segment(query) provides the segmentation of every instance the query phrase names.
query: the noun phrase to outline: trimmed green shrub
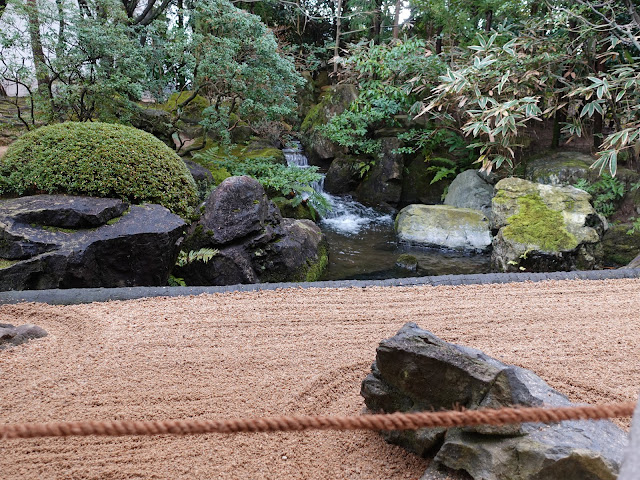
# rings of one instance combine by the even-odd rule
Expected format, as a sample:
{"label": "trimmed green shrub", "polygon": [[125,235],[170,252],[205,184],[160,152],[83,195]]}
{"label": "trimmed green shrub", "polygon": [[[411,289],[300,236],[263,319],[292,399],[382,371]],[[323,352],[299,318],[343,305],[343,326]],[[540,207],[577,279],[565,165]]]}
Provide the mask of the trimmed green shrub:
{"label": "trimmed green shrub", "polygon": [[130,127],[116,124],[67,122],[43,127],[28,133],[12,144],[0,161],[0,195],[28,195],[42,193],[64,193],[74,195],[121,198],[132,203],[153,203],[160,204],[184,218],[189,219],[193,214],[198,201],[196,185],[184,162],[162,142],[149,133]]}

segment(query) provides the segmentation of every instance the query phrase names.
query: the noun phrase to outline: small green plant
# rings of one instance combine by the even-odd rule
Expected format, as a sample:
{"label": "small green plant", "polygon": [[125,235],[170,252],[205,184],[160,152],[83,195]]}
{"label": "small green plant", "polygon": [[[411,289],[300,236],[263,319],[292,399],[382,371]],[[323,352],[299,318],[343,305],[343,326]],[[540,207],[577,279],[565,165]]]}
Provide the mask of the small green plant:
{"label": "small green plant", "polygon": [[169,286],[177,287],[178,286],[187,287],[186,283],[183,278],[170,275],[167,282]]}
{"label": "small green plant", "polygon": [[364,179],[367,174],[374,165],[375,167],[375,162],[376,161],[373,160],[369,161],[361,161],[356,164],[356,168],[358,173],[359,178]]}
{"label": "small green plant", "polygon": [[594,209],[599,213],[606,217],[610,217],[615,212],[618,205],[625,193],[625,185],[618,179],[604,173],[599,181],[592,183],[585,179],[581,179],[573,186],[586,191],[592,195]]}
{"label": "small green plant", "polygon": [[176,266],[183,267],[187,265],[198,261],[200,262],[207,263],[214,257],[220,253],[218,249],[202,248],[198,250],[192,250],[188,252],[182,251],[179,254],[176,262]]}

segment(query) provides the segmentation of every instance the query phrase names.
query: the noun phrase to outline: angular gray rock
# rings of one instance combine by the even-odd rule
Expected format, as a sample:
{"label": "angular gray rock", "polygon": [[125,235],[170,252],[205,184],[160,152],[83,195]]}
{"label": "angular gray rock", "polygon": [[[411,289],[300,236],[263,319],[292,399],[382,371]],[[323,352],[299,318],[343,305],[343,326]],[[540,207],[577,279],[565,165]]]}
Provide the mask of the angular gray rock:
{"label": "angular gray rock", "polygon": [[618,480],[637,480],[640,476],[640,401],[639,401],[634,412],[630,436],[630,442],[626,452],[625,456]]}
{"label": "angular gray rock", "polygon": [[402,242],[431,247],[481,252],[488,249],[491,244],[490,223],[488,219],[481,211],[464,208],[458,208],[445,205],[429,205],[413,204],[402,209],[396,217],[395,224],[398,237]]}
{"label": "angular gray rock", "polygon": [[179,250],[177,245],[186,223],[179,217],[160,205],[135,205],[131,207],[119,200],[59,195],[41,195],[0,201],[0,290],[142,286],[165,285]]}
{"label": "angular gray rock", "polygon": [[174,275],[183,279],[189,285],[225,285],[269,282],[315,280],[326,264],[327,260],[323,234],[313,221],[282,218],[278,209],[267,197],[261,184],[250,176],[228,177],[207,197],[201,219],[191,226],[189,235],[184,244],[184,251],[197,251],[203,248],[214,249],[219,252],[206,262],[194,261],[174,268]]}
{"label": "angular gray rock", "polygon": [[457,175],[449,186],[447,194],[444,201],[445,205],[461,208],[468,208],[481,211],[487,218],[491,218],[491,200],[493,196],[493,186],[486,181],[476,170],[467,170]]}
{"label": "angular gray rock", "polygon": [[27,324],[16,327],[10,324],[4,324],[0,323],[0,350],[8,348],[12,346],[16,346],[34,339],[45,337],[49,334],[42,328],[32,324]]}
{"label": "angular gray rock", "polygon": [[[516,405],[529,406],[570,406],[570,401],[530,371],[498,361],[477,350],[448,343],[409,322],[395,336],[380,343],[371,374],[363,380],[361,392],[370,411],[379,412],[439,410],[460,407],[468,409],[497,408]],[[572,421],[549,425],[531,424],[499,427],[483,426],[458,429],[423,429],[415,431],[384,432],[386,439],[424,456],[436,452],[435,464],[456,470],[464,470],[476,480],[548,480],[565,479],[614,480],[621,463],[623,451],[627,441],[625,433],[609,421]]]}

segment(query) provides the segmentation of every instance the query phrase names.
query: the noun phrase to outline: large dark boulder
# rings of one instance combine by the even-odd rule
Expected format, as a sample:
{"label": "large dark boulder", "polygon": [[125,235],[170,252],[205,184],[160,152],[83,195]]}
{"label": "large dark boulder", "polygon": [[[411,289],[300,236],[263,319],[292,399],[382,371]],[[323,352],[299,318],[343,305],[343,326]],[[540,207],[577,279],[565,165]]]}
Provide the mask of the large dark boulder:
{"label": "large dark boulder", "polygon": [[364,158],[339,156],[333,160],[326,174],[323,187],[325,191],[337,195],[351,193],[357,186],[360,178],[357,168],[358,162],[370,162],[370,159]]}
{"label": "large dark boulder", "polygon": [[397,153],[397,149],[401,147],[401,141],[394,137],[386,137],[380,139],[381,145],[381,150],[378,154],[374,164],[356,190],[357,197],[360,202],[367,205],[377,206],[386,204],[396,208],[401,200],[404,159],[402,153]]}
{"label": "large dark boulder", "polygon": [[205,245],[223,245],[264,231],[266,225],[277,225],[280,221],[281,217],[279,212],[269,200],[262,186],[253,178],[245,176],[227,178],[215,189],[207,199],[205,209],[198,223],[206,235],[195,245],[191,245],[192,249]]}
{"label": "large dark boulder", "polygon": [[183,233],[185,222],[179,217],[160,205],[149,204],[129,206],[121,200],[57,195],[40,195],[0,201],[0,290],[137,286],[144,285],[165,285],[179,249],[177,243]]}
{"label": "large dark boulder", "polygon": [[287,281],[308,281],[317,280],[327,263],[327,256],[323,234],[313,221],[283,218],[275,204],[268,199],[263,188],[257,180],[246,176],[227,178],[211,193],[205,203],[202,217],[191,228],[184,245],[184,252],[197,252],[207,249],[216,253],[208,260],[200,259],[193,253],[194,261],[180,262],[173,272],[175,276],[183,279],[189,285],[221,285]]}
{"label": "large dark boulder", "polygon": [[[488,408],[498,408],[516,405],[527,406],[567,406],[572,405],[566,397],[550,387],[532,372],[512,365],[507,365],[474,349],[447,343],[413,323],[408,323],[395,336],[380,343],[371,373],[363,382],[361,391],[369,410],[388,412]],[[484,426],[462,428],[385,432],[386,438],[421,455],[437,452],[434,464],[457,470],[464,470],[476,480],[540,480],[567,479],[614,480],[621,463],[626,434],[611,422],[572,421],[549,425],[529,424],[496,427]]]}

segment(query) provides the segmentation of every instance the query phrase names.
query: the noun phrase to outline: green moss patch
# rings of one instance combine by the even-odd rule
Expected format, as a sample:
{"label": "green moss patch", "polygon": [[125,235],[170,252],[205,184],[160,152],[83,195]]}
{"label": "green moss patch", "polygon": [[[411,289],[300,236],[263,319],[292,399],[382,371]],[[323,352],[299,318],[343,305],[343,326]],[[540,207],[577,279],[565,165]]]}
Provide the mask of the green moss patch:
{"label": "green moss patch", "polygon": [[567,230],[561,212],[550,209],[538,195],[529,195],[518,198],[518,213],[508,218],[508,224],[503,230],[503,237],[525,245],[534,245],[547,252],[573,250],[578,244],[576,237]]}
{"label": "green moss patch", "polygon": [[191,217],[198,202],[197,190],[194,180],[184,162],[162,142],[150,134],[132,127],[114,124],[66,122],[37,129],[26,134],[12,144],[0,161],[0,195],[30,195],[39,193],[81,195],[109,198],[120,198],[134,204],[147,203],[161,204],[174,213],[187,219]]}
{"label": "green moss patch", "polygon": [[326,246],[320,245],[318,252],[318,260],[310,264],[304,276],[304,282],[314,282],[319,280],[324,272],[328,265],[328,252]]}
{"label": "green moss patch", "polygon": [[18,260],[12,260],[1,258],[0,259],[0,269],[4,269],[8,268],[18,262]]}

